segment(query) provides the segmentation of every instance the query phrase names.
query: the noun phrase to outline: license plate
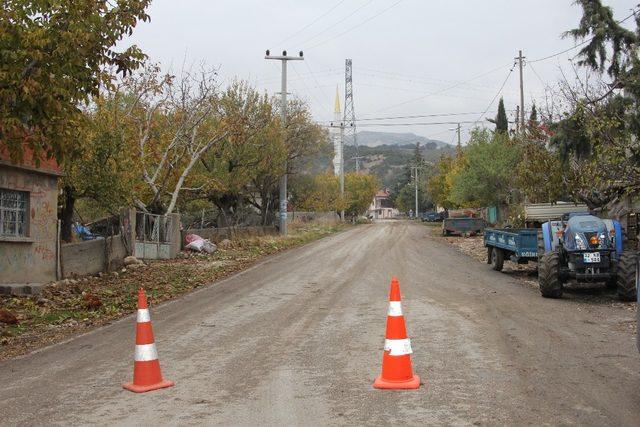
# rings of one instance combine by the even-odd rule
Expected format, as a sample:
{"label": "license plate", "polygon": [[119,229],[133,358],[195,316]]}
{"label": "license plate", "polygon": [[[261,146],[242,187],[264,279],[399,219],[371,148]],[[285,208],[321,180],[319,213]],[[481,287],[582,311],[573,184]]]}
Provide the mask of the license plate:
{"label": "license plate", "polygon": [[583,255],[583,259],[585,263],[599,263],[601,260],[600,253],[596,252],[597,253],[584,253]]}

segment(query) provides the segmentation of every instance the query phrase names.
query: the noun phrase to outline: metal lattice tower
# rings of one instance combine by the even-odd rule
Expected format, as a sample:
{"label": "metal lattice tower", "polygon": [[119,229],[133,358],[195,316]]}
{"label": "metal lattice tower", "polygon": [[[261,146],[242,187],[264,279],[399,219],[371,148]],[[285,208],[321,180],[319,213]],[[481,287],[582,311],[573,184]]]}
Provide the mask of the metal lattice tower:
{"label": "metal lattice tower", "polygon": [[358,147],[356,135],[356,120],[354,108],[353,95],[352,64],[352,59],[346,59],[345,66],[345,95],[344,116],[343,120],[344,124],[344,132],[345,136],[344,145],[350,144],[355,147],[355,158],[356,171],[359,172],[359,162],[360,158],[358,152]]}

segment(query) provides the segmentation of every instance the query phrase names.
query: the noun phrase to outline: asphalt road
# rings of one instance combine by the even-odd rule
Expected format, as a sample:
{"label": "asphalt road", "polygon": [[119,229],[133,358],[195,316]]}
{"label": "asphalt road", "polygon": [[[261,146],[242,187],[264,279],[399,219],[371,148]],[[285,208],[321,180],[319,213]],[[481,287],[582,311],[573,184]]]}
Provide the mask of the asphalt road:
{"label": "asphalt road", "polygon": [[[567,424],[592,425],[640,425],[640,358],[628,326],[634,314],[611,305],[615,300],[595,304],[577,297],[553,301],[539,297],[538,291],[456,251],[445,243],[431,237],[426,226],[404,222],[388,222],[359,227],[270,258],[251,269],[162,306],[152,307],[151,314],[164,376],[177,384],[172,388],[140,395],[123,390],[120,383],[131,380],[135,319],[131,317],[43,351],[0,364],[0,425],[58,424],[104,424],[375,425],[398,424],[516,425]],[[385,391],[371,388],[380,368],[386,318],[388,286],[392,275],[398,276],[403,294],[403,306],[413,349],[413,366],[425,383],[418,391]]]}

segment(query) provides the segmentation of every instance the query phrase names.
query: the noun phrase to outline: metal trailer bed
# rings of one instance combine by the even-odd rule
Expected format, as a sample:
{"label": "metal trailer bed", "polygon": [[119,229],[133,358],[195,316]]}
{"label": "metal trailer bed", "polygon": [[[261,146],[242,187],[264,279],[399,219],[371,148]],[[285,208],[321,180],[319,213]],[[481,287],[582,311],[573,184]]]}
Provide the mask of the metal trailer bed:
{"label": "metal trailer bed", "polygon": [[497,271],[502,271],[504,259],[520,264],[525,264],[530,261],[538,261],[538,251],[539,229],[486,229],[484,232],[484,246],[487,247],[487,263],[492,265],[493,269]]}

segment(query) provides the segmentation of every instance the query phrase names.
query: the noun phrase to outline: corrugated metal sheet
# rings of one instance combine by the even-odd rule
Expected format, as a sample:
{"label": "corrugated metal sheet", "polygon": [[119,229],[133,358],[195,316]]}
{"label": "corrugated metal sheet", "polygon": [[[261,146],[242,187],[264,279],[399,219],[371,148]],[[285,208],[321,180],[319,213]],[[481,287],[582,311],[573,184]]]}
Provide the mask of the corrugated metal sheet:
{"label": "corrugated metal sheet", "polygon": [[574,212],[588,213],[589,211],[588,207],[583,204],[576,204],[568,202],[556,202],[558,203],[528,204],[525,205],[525,218],[527,221],[544,220],[556,220],[561,218],[563,214]]}

